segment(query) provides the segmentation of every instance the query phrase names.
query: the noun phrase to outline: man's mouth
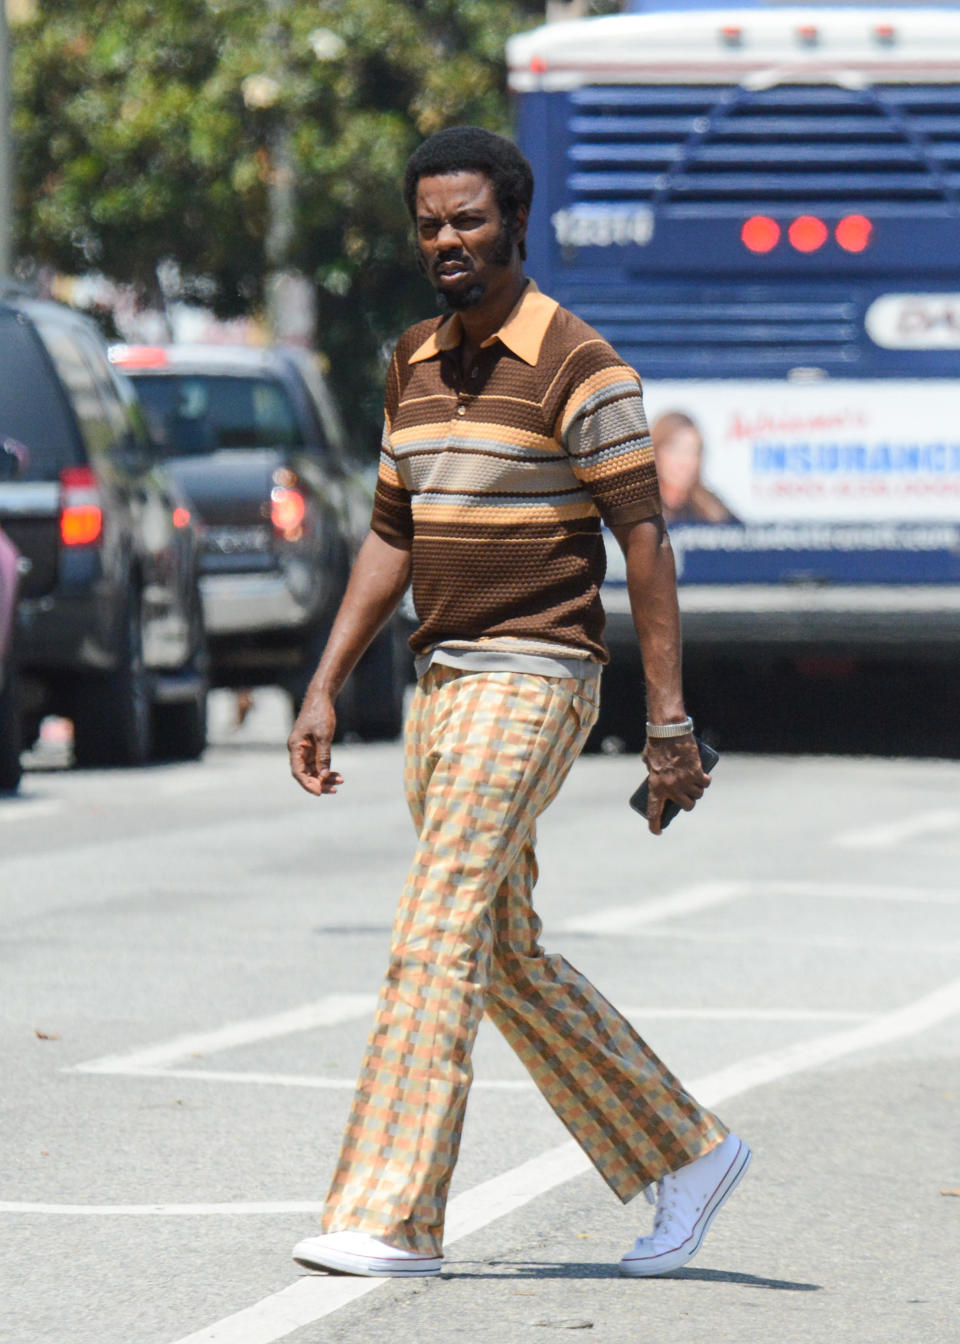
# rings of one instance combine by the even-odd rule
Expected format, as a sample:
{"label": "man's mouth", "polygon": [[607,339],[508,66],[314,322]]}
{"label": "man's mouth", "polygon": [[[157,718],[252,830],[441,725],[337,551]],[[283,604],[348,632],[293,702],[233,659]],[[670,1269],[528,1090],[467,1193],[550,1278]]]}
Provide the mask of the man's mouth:
{"label": "man's mouth", "polygon": [[438,263],[435,267],[435,274],[440,278],[454,278],[468,273],[469,268],[466,262],[459,260],[450,260]]}

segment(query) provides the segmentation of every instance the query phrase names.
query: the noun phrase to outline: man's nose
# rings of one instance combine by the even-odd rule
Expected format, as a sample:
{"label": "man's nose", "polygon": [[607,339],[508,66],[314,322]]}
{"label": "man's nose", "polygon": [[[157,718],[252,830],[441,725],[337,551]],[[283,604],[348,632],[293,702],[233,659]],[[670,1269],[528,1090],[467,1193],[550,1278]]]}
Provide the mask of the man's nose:
{"label": "man's nose", "polygon": [[439,248],[459,247],[461,243],[459,234],[449,222],[443,222],[440,227],[436,236],[436,246]]}

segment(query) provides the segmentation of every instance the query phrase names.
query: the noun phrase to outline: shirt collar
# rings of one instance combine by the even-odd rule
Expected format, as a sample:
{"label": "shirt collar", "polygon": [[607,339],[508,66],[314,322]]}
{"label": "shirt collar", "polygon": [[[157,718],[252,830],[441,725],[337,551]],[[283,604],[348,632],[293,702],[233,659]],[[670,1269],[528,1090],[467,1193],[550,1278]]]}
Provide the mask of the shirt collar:
{"label": "shirt collar", "polygon": [[[535,281],[528,280],[520,298],[499,329],[484,341],[481,348],[488,347],[498,340],[531,367],[537,364],[544,336],[558,305],[556,301],[541,293]],[[408,359],[410,363],[420,362],[434,357],[442,351],[456,348],[462,340],[462,323],[459,313],[454,313],[435,330]]]}

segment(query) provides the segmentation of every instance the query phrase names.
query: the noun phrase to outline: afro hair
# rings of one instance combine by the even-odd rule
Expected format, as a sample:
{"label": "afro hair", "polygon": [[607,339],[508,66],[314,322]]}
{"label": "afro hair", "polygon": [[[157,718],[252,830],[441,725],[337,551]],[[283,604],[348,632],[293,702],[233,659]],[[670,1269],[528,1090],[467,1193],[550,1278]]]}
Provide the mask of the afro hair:
{"label": "afro hair", "polygon": [[422,143],[411,155],[406,166],[403,189],[404,200],[411,217],[415,218],[417,185],[421,177],[447,175],[467,171],[480,172],[490,180],[501,216],[506,221],[514,220],[520,206],[531,207],[535,180],[530,164],[513,141],[476,126],[455,126],[437,132]]}

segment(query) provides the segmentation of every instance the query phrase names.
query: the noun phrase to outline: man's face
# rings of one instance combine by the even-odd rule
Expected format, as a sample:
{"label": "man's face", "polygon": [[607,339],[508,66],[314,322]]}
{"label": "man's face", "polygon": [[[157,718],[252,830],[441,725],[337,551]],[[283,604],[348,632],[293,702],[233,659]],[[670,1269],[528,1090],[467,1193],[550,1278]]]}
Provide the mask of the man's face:
{"label": "man's face", "polygon": [[419,179],[416,198],[416,228],[421,258],[425,272],[435,289],[442,306],[454,310],[476,307],[488,298],[495,298],[512,283],[519,272],[519,259],[514,246],[519,233],[502,219],[491,181],[480,172],[466,171]]}

